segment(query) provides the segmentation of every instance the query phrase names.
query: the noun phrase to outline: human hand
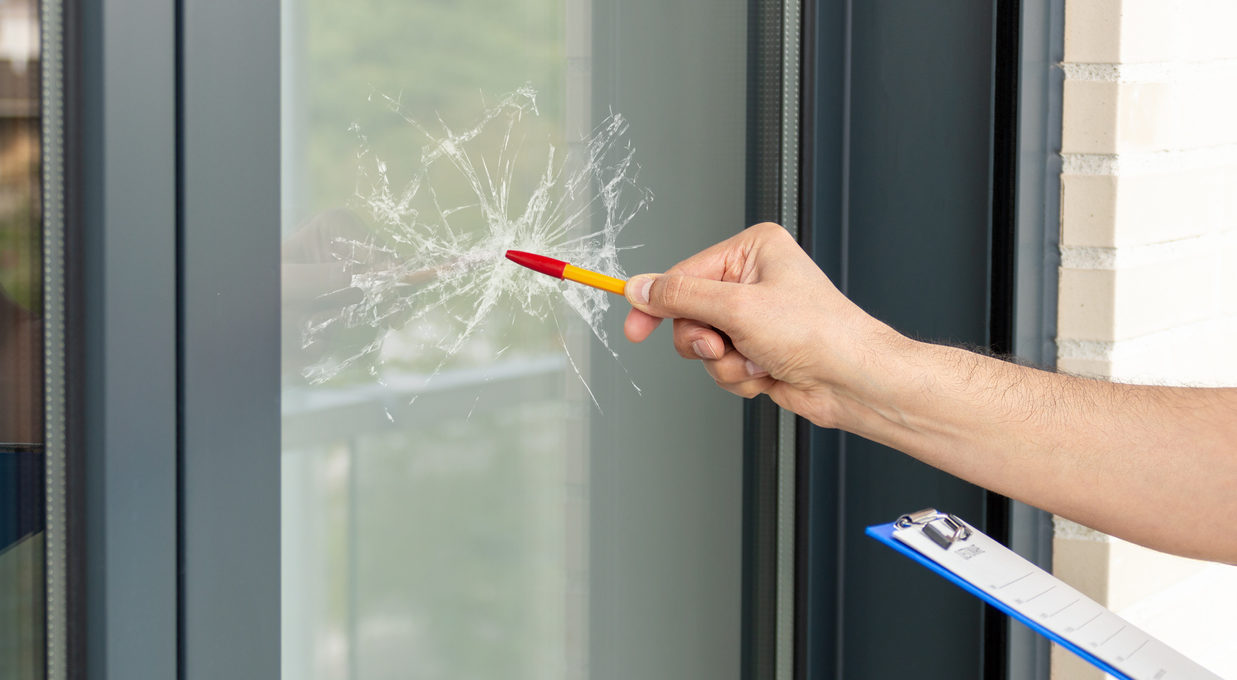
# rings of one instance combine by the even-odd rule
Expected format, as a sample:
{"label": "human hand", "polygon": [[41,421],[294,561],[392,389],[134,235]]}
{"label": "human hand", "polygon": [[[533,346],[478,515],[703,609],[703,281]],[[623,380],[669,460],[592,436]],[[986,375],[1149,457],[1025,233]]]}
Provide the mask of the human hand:
{"label": "human hand", "polygon": [[677,264],[663,274],[631,277],[624,292],[634,308],[624,322],[627,339],[640,343],[666,318],[674,318],[673,344],[681,357],[701,360],[707,371],[723,389],[747,398],[766,392],[779,405],[829,428],[845,424],[847,412],[856,401],[854,392],[867,382],[866,376],[891,347],[908,340],[866,313],[842,295],[784,228],[768,222],[752,227]]}
{"label": "human hand", "polygon": [[281,244],[281,277],[283,333],[283,368],[286,375],[304,371],[325,360],[336,359],[350,364],[375,358],[380,334],[403,326],[417,310],[409,302],[417,290],[432,283],[443,271],[461,266],[458,261],[448,260],[437,267],[422,268],[400,256],[392,239],[379,228],[371,227],[349,209],[337,208],[319,213],[293,231]]}
{"label": "human hand", "polygon": [[296,229],[281,245],[281,288],[284,305],[307,313],[323,309],[334,309],[360,300],[360,291],[351,287],[352,276],[358,269],[357,258],[349,252],[351,243],[364,243],[373,238],[361,220],[348,209],[336,208],[318,214]]}
{"label": "human hand", "polygon": [[[373,342],[380,329],[348,327],[342,323],[327,323],[364,299],[364,292],[352,284],[357,275],[393,266],[391,253],[381,242],[378,235],[349,209],[335,208],[317,214],[296,229],[281,243],[281,285],[283,312],[283,352],[285,373],[295,372],[331,353],[347,356]],[[310,326],[320,329],[312,337],[306,333]]]}

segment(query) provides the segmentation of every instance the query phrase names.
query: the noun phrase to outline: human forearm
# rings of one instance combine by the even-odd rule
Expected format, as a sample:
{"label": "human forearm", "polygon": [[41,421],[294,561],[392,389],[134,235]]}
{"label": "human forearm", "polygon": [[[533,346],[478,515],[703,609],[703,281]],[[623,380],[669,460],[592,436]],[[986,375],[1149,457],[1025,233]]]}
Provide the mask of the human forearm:
{"label": "human forearm", "polygon": [[1096,528],[1154,548],[1237,563],[1237,540],[1218,530],[1214,517],[1235,516],[1237,503],[1237,390],[1136,386],[1090,380],[1023,367],[955,348],[884,338],[889,353],[855,389],[842,390],[836,426],[886,444],[972,482]]}
{"label": "human forearm", "polygon": [[674,346],[684,358],[698,359],[720,387],[747,398],[765,392],[781,406],[824,426],[841,428],[893,447],[962,478],[1109,533],[1159,549],[1237,563],[1237,540],[1220,530],[1216,519],[1237,516],[1237,391],[1121,385],[1040,371],[959,349],[911,341],[864,312],[840,292],[780,226],[759,224],[676,265],[664,274],[632,277],[625,292],[633,307],[624,329],[629,340],[644,341],[663,318],[674,318]]}

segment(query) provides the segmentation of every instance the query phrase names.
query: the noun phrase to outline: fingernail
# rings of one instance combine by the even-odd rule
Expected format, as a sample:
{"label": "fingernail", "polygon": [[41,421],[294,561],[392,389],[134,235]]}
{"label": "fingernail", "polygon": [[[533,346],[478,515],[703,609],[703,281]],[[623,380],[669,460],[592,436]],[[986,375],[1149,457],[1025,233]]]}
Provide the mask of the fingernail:
{"label": "fingernail", "polygon": [[708,343],[703,340],[697,340],[692,343],[693,351],[702,359],[715,359],[711,348]]}
{"label": "fingernail", "polygon": [[628,282],[628,287],[631,291],[630,296],[632,301],[639,304],[648,304],[650,291],[653,280],[651,277],[638,277]]}
{"label": "fingernail", "polygon": [[767,373],[765,370],[750,360],[746,360],[746,369],[750,377],[751,376],[755,376]]}

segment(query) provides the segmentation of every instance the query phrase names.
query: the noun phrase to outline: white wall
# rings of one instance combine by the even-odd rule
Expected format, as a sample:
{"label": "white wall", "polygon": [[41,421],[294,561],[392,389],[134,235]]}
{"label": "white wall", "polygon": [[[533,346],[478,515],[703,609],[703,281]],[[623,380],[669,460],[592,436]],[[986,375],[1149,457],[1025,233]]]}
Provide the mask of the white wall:
{"label": "white wall", "polygon": [[[1197,385],[1237,385],[1237,39],[1237,2],[1226,0],[1066,0],[1062,199],[1058,363],[1061,370],[1123,381]],[[1058,519],[1053,567],[1059,576],[1227,678],[1237,673],[1237,577],[1237,568],[1166,556]],[[1105,677],[1062,650],[1053,649],[1053,678],[1077,679]]]}

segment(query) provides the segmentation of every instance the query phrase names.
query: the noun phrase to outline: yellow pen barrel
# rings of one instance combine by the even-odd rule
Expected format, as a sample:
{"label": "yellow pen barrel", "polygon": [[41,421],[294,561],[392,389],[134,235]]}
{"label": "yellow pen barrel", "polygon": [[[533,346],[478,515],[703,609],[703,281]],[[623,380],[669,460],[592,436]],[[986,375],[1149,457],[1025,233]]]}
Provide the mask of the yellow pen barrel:
{"label": "yellow pen barrel", "polygon": [[563,278],[623,296],[626,281],[567,264],[563,272]]}

